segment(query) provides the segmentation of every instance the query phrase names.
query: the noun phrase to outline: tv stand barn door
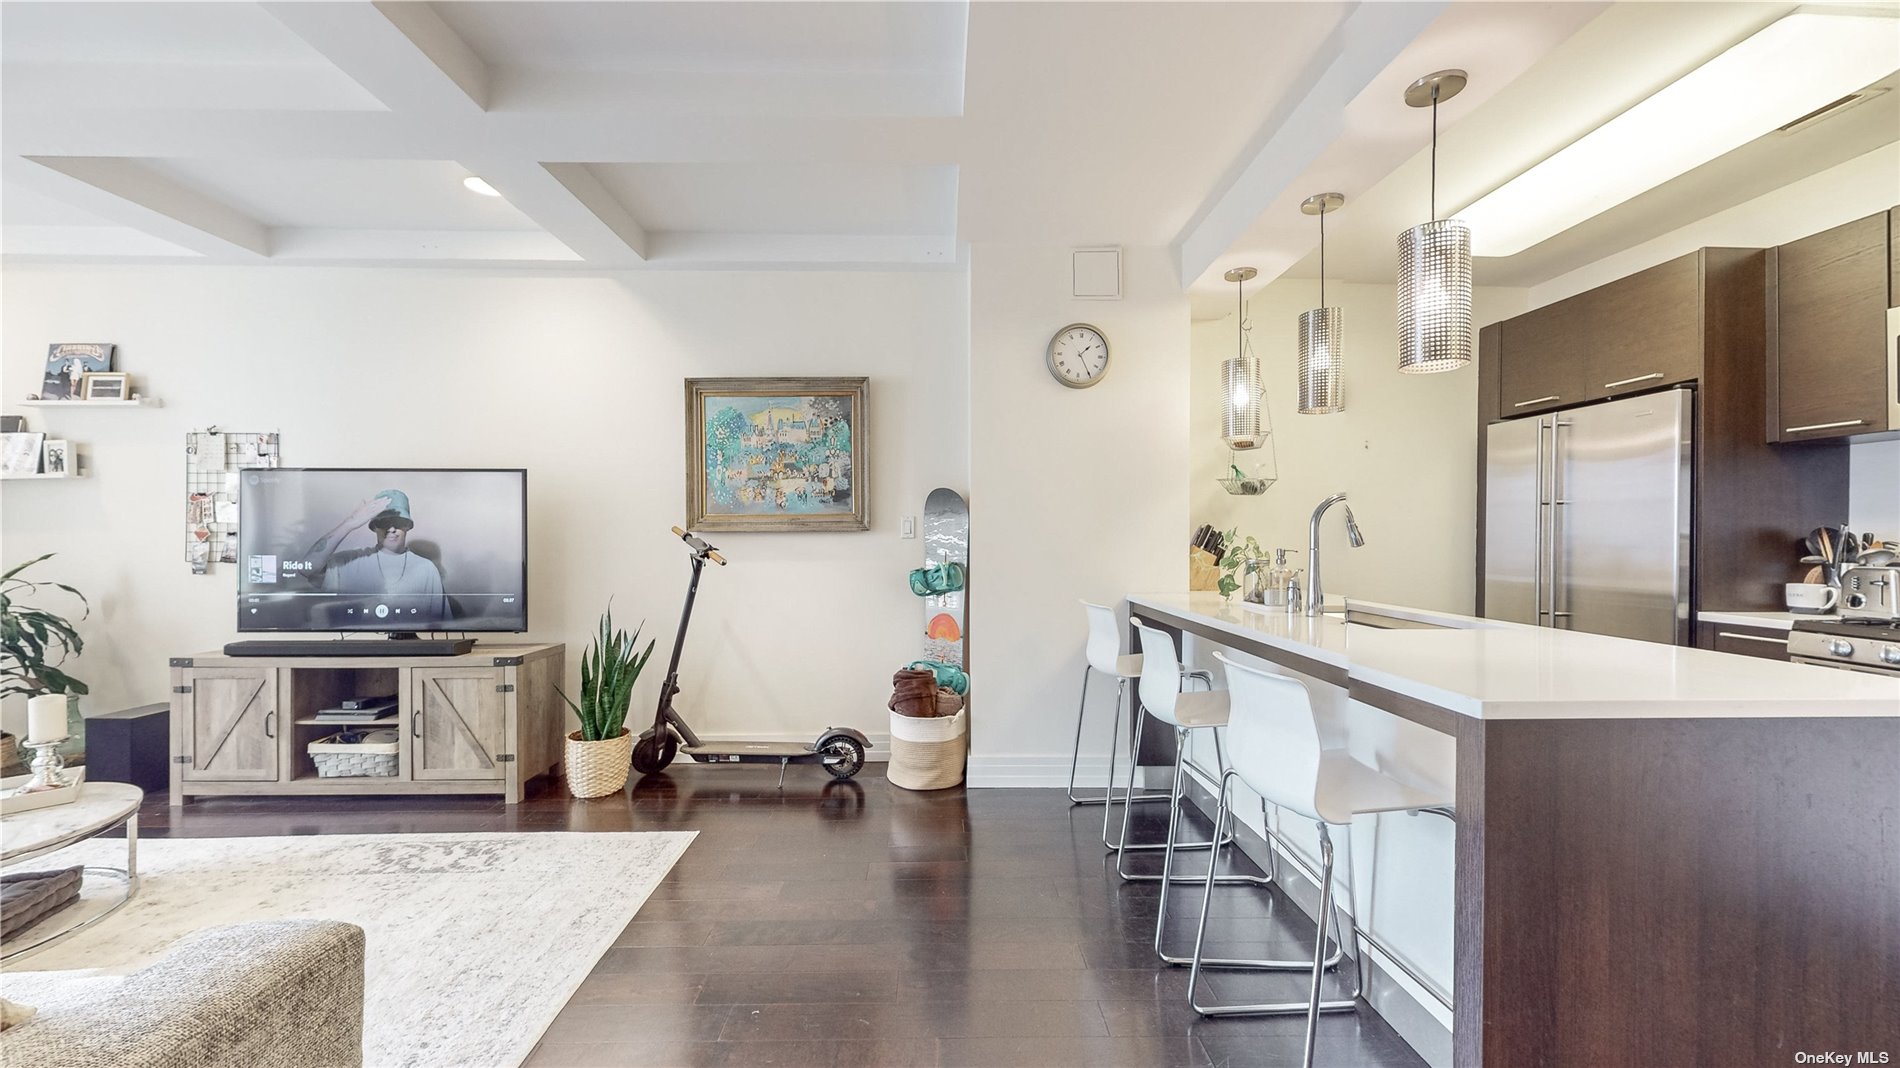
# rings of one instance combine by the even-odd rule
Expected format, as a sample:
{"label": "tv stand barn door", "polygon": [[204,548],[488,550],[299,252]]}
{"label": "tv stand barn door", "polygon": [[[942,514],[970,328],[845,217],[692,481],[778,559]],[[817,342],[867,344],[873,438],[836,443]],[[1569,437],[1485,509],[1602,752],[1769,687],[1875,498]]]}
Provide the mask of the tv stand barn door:
{"label": "tv stand barn door", "polygon": [[500,779],[510,750],[506,743],[503,698],[514,692],[511,683],[499,682],[493,669],[417,667],[409,670],[412,691],[408,721],[414,778],[421,780]]}
{"label": "tv stand barn door", "polygon": [[[325,794],[500,794],[508,804],[518,803],[527,780],[559,770],[569,716],[555,688],[564,675],[564,645],[478,645],[473,652],[453,657],[232,657],[214,653],[172,659],[171,804],[182,805],[191,796]],[[396,730],[400,746],[394,775],[324,777],[308,752],[308,745],[353,725],[317,722],[317,714],[349,698],[392,695],[398,699],[397,711],[370,726]]]}
{"label": "tv stand barn door", "polygon": [[279,778],[279,758],[276,671],[265,668],[209,668],[192,672],[182,686],[173,686],[173,722],[179,724],[183,749],[174,748],[175,764],[183,778],[196,781],[273,782]]}

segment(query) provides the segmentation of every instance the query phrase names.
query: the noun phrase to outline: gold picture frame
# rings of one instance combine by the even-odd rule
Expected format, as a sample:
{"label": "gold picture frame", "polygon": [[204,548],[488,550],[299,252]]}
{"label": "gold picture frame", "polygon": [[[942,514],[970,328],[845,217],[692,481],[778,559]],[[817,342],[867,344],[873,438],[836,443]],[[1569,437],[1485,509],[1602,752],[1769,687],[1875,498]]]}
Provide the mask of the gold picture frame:
{"label": "gold picture frame", "polygon": [[87,372],[82,379],[80,400],[104,400],[127,401],[131,399],[129,379],[129,374],[124,372]]}
{"label": "gold picture frame", "polygon": [[807,532],[868,530],[869,464],[868,377],[693,378],[685,380],[686,526],[695,531]]}

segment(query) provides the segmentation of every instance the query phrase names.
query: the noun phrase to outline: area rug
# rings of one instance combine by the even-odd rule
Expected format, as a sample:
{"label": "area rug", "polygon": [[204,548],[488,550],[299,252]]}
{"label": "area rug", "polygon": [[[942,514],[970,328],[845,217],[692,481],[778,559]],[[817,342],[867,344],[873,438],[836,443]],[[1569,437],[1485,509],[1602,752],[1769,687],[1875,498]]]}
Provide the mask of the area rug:
{"label": "area rug", "polygon": [[[7,971],[87,969],[107,973],[128,972],[160,956],[176,938],[205,927],[263,919],[324,918],[355,923],[366,930],[365,1064],[371,1068],[480,1068],[519,1065],[584,978],[694,838],[693,832],[544,833],[394,834],[140,840],[138,847],[140,893],[127,907],[73,938],[8,965]],[[124,842],[98,839],[59,854],[61,863],[124,864]]]}

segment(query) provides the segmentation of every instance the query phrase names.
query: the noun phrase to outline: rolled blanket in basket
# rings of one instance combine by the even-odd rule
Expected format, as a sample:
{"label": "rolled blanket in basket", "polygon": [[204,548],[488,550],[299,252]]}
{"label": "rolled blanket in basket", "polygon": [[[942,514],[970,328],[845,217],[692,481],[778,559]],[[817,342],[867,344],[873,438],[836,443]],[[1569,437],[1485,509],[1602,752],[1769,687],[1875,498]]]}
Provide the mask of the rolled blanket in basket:
{"label": "rolled blanket in basket", "polygon": [[936,692],[936,714],[939,718],[953,716],[963,710],[965,698],[951,689],[939,687]]}
{"label": "rolled blanket in basket", "polygon": [[893,678],[893,693],[887,706],[891,711],[907,717],[926,718],[937,716],[937,681],[934,673],[927,670],[905,668],[898,671]]}
{"label": "rolled blanket in basket", "polygon": [[940,661],[930,660],[919,660],[907,665],[912,669],[925,669],[933,672],[938,686],[949,688],[960,695],[968,693],[969,677],[960,667]]}

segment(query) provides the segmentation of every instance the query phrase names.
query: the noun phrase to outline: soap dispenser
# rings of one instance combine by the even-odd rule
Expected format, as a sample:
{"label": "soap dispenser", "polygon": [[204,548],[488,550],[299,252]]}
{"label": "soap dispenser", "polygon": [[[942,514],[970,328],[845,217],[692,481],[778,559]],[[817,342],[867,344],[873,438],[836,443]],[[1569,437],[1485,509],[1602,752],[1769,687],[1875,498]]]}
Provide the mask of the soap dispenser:
{"label": "soap dispenser", "polygon": [[1284,606],[1287,602],[1289,581],[1298,581],[1299,570],[1290,566],[1288,562],[1288,555],[1296,550],[1285,548],[1274,548],[1273,553],[1273,562],[1266,579],[1264,604],[1270,606]]}

